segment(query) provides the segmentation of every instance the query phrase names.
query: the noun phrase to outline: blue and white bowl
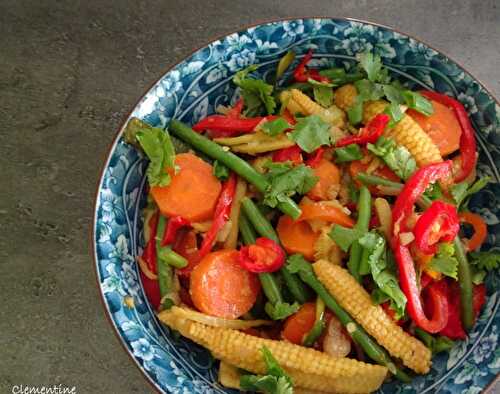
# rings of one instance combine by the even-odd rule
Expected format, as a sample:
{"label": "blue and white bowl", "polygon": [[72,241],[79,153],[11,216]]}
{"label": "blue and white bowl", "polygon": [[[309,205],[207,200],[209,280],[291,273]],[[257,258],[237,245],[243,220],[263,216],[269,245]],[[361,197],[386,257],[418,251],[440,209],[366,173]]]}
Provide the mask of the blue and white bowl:
{"label": "blue and white bowl", "polygon": [[[165,73],[143,97],[130,114],[155,126],[166,127],[172,117],[191,124],[214,112],[216,105],[234,103],[237,94],[231,80],[234,73],[251,64],[260,64],[259,72],[264,76],[273,71],[282,55],[292,48],[298,55],[296,62],[311,48],[315,49],[311,66],[322,67],[336,66],[352,67],[355,54],[369,49],[380,55],[393,76],[412,88],[432,89],[450,94],[463,102],[469,113],[477,133],[479,152],[478,176],[490,175],[495,182],[473,197],[470,205],[472,210],[482,215],[488,224],[489,236],[483,249],[500,248],[500,174],[500,105],[484,86],[461,67],[444,55],[419,41],[389,28],[355,20],[328,18],[305,18],[271,22],[247,28],[214,41],[198,50]],[[207,351],[187,340],[174,337],[158,320],[146,299],[140,282],[135,257],[143,250],[141,208],[145,205],[146,160],[122,139],[122,128],[113,143],[103,170],[96,199],[93,240],[97,279],[107,313],[123,345],[139,368],[158,391],[177,393],[212,393],[234,392],[217,385],[217,365]],[[497,344],[500,322],[498,285],[500,276],[495,272],[487,279],[488,299],[474,329],[466,341],[458,342],[451,352],[435,356],[430,374],[415,378],[411,384],[387,382],[380,391],[386,393],[479,393],[493,380],[500,370],[500,349]]]}

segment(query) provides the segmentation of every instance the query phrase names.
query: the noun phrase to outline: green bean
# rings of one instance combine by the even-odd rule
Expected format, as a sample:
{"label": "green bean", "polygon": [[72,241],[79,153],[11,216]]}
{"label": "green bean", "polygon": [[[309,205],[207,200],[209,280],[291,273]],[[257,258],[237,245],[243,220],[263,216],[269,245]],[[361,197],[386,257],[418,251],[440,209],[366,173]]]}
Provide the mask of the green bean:
{"label": "green bean", "polygon": [[243,243],[247,245],[254,244],[256,240],[256,234],[251,224],[244,213],[240,212],[239,220],[238,223],[239,229]]}
{"label": "green bean", "polygon": [[[368,232],[369,227],[369,223],[371,215],[371,196],[369,191],[365,185],[360,190],[360,194],[358,200],[358,217],[355,229],[359,230],[362,233]],[[361,272],[366,271],[366,267],[361,267],[363,253],[362,248],[357,240],[352,243],[349,260],[347,266],[350,272],[356,279],[359,283],[361,280]],[[367,260],[368,256],[366,256],[366,266],[367,264]]]}
{"label": "green bean", "polygon": [[[270,303],[274,305],[279,302],[283,302],[283,298],[281,294],[280,289],[275,277],[272,273],[260,273],[259,278],[263,291]],[[240,212],[239,223],[239,228],[243,243],[247,245],[255,243],[256,239],[256,235],[254,230],[251,224],[247,218],[244,212]]]}
{"label": "green bean", "polygon": [[[224,164],[257,188],[261,192],[266,192],[269,186],[268,182],[264,176],[256,171],[250,164],[233,153],[223,149],[223,147],[199,134],[192,130],[190,127],[179,121],[174,119],[170,123],[169,129],[171,133],[188,143],[196,149]],[[287,200],[280,203],[278,207],[281,211],[295,219],[299,217],[301,213],[300,209],[297,205],[291,198],[287,198]]]}
{"label": "green bean", "polygon": [[458,235],[454,240],[455,252],[455,256],[458,262],[458,278],[460,289],[461,313],[461,319],[464,327],[467,331],[471,329],[474,323],[473,300],[473,289],[470,268],[462,243]]}
{"label": "green bean", "polygon": [[168,247],[161,247],[157,252],[159,260],[179,269],[186,267],[188,265],[188,261],[184,257],[173,251],[171,247],[167,246]]}
{"label": "green bean", "polygon": [[270,239],[276,242],[276,243],[280,243],[279,237],[271,224],[267,219],[261,212],[254,202],[248,197],[244,197],[241,201],[241,205],[245,214],[246,218],[250,221],[257,232],[262,236]]}
{"label": "green bean", "polygon": [[[256,231],[262,236],[270,239],[280,244],[279,237],[271,224],[261,212],[253,201],[250,198],[246,197],[241,200],[242,209],[245,215],[253,225]],[[310,298],[311,294],[309,290],[304,285],[296,275],[292,274],[284,269],[280,269],[288,288],[293,296],[298,302],[303,304]]]}
{"label": "green bean", "polygon": [[[396,182],[391,181],[387,179],[377,176],[364,173],[357,173],[356,179],[363,183],[365,185],[378,185],[385,186],[396,189],[402,189],[404,186],[404,184]],[[426,209],[432,204],[432,200],[425,195],[421,195],[417,201],[417,205],[419,205],[422,209]]]}
{"label": "green bean", "polygon": [[398,188],[402,188],[403,184],[397,182],[391,181],[385,178],[360,172],[356,175],[356,179],[363,183],[365,185],[379,185],[393,188],[397,189]]}
{"label": "green bean", "polygon": [[356,343],[363,348],[368,357],[377,363],[385,366],[400,380],[406,382],[410,381],[409,376],[402,370],[396,366],[386,351],[373,340],[351,317],[337,302],[334,298],[317,278],[311,268],[299,271],[300,278],[312,288],[324,302],[327,307],[334,313],[344,327],[346,327],[347,332]]}
{"label": "green bean", "polygon": [[173,269],[167,262],[162,259],[158,253],[161,249],[161,242],[165,231],[166,223],[166,218],[162,215],[160,215],[157,227],[157,230],[155,238],[156,242],[157,260],[158,280],[159,284],[160,294],[162,298],[168,294],[172,291],[173,283]]}

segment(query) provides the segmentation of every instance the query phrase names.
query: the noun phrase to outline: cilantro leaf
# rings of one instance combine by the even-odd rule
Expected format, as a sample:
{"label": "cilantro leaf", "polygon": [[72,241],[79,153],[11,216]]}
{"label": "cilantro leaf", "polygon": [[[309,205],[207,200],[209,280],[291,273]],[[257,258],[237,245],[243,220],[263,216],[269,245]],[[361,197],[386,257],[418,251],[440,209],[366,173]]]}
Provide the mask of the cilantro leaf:
{"label": "cilantro leaf", "polygon": [[399,104],[393,102],[388,105],[384,111],[384,113],[385,113],[390,116],[391,120],[388,125],[389,128],[391,128],[403,118],[404,114],[401,109]]}
{"label": "cilantro leaf", "polygon": [[500,266],[500,253],[497,253],[489,251],[487,252],[472,252],[469,254],[470,260],[469,258],[469,263],[477,267],[477,269],[484,270],[488,272],[498,269]]}
{"label": "cilantro leaf", "polygon": [[355,228],[350,228],[344,227],[340,225],[335,224],[329,234],[330,238],[335,241],[336,244],[345,252],[347,252],[352,243],[358,239],[363,235],[363,232]]}
{"label": "cilantro leaf", "polygon": [[319,103],[323,107],[327,108],[331,106],[333,102],[333,90],[331,87],[319,85],[314,85],[313,88],[313,93],[315,101]]}
{"label": "cilantro leaf", "polygon": [[455,253],[455,249],[451,243],[441,243],[438,248],[438,251],[428,264],[428,268],[434,271],[439,272],[446,276],[450,277],[456,280],[458,279],[458,263],[457,258],[453,257]]}
{"label": "cilantro leaf", "polygon": [[391,85],[385,84],[387,85],[383,85],[383,91],[385,96],[388,100],[390,102],[399,105],[405,103],[405,100],[402,94],[400,89],[396,86],[391,84]]}
{"label": "cilantro leaf", "polygon": [[367,79],[363,79],[355,82],[354,84],[358,92],[358,94],[352,107],[347,110],[349,121],[350,123],[355,125],[361,122],[362,118],[362,113],[363,105],[365,101],[373,100],[377,100],[384,96],[382,85],[374,83],[374,82]]}
{"label": "cilantro leaf", "polygon": [[392,268],[388,263],[385,238],[376,232],[372,231],[364,235],[358,240],[363,249],[363,254],[368,253],[367,265],[368,265],[366,273],[370,273],[374,281],[380,292],[386,295],[398,318],[404,315],[405,308],[407,300],[404,294],[400,288],[395,273]]}
{"label": "cilantro leaf", "polygon": [[372,53],[367,51],[359,55],[359,62],[361,66],[366,73],[370,81],[375,82],[379,80],[381,69],[382,71],[382,64],[380,56],[375,55]]}
{"label": "cilantro leaf", "polygon": [[278,302],[273,305],[269,301],[265,305],[265,312],[274,320],[282,320],[298,311],[301,305],[296,302],[291,304],[284,302]]}
{"label": "cilantro leaf", "polygon": [[214,176],[218,178],[220,180],[224,181],[228,179],[230,173],[228,168],[223,164],[217,160],[215,160],[213,167],[213,172]]}
{"label": "cilantro leaf", "polygon": [[288,197],[298,194],[302,195],[308,192],[316,183],[318,179],[311,168],[302,164],[297,166],[293,167],[287,162],[283,163],[277,163],[269,162],[264,165],[270,170],[266,175],[270,185],[264,196],[264,203],[269,206],[274,208]]}
{"label": "cilantro leaf", "polygon": [[456,184],[451,187],[451,193],[454,200],[458,208],[462,205],[466,205],[466,199],[472,195],[478,192],[486,186],[487,186],[491,179],[489,176],[479,179],[470,186],[467,182],[463,182]]}
{"label": "cilantro leaf", "polygon": [[358,144],[351,144],[344,147],[335,149],[336,163],[343,163],[357,160],[362,159],[363,155],[360,148]]}
{"label": "cilantro leaf", "polygon": [[292,127],[284,118],[280,117],[276,119],[271,121],[267,121],[262,124],[261,129],[264,133],[269,135],[271,136],[275,136],[282,133],[286,130],[292,128]]}
{"label": "cilantro leaf", "polygon": [[390,138],[380,137],[375,144],[367,144],[368,150],[383,160],[391,170],[393,170],[398,176],[404,180],[408,179],[415,171],[417,167],[415,160],[411,154],[404,146],[398,145]]}
{"label": "cilantro leaf", "polygon": [[293,131],[289,134],[289,138],[298,144],[301,149],[308,153],[311,153],[321,146],[324,145],[330,145],[332,141],[331,142],[330,126],[317,115],[313,115],[299,119]]}
{"label": "cilantro leaf", "polygon": [[267,394],[293,394],[293,384],[291,379],[281,367],[267,347],[263,346],[261,350],[267,369],[267,375],[242,375],[240,378],[240,383],[241,389],[251,391],[258,391]]}
{"label": "cilantro leaf", "polygon": [[167,171],[168,168],[174,168],[175,152],[172,142],[168,133],[168,131],[157,128],[145,128],[136,132],[136,138],[144,152],[148,157],[150,161],[146,172],[150,186],[167,186],[170,182],[171,178],[169,173]]}
{"label": "cilantro leaf", "polygon": [[240,87],[243,98],[246,106],[245,115],[250,116],[256,116],[262,112],[262,108],[263,106],[268,114],[272,114],[277,106],[273,95],[273,86],[260,79],[250,78],[248,74],[256,70],[259,66],[252,65],[238,72],[237,72],[233,78],[233,82]]}

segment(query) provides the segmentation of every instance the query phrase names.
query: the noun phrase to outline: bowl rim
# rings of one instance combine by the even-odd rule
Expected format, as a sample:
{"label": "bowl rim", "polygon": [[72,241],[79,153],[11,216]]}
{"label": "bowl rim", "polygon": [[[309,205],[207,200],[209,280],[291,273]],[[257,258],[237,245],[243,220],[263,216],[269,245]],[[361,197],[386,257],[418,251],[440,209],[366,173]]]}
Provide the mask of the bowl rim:
{"label": "bowl rim", "polygon": [[[357,18],[341,16],[324,16],[310,15],[308,16],[289,16],[277,18],[260,19],[255,22],[243,25],[237,29],[233,29],[215,36],[195,48],[178,60],[171,64],[146,88],[141,96],[137,100],[131,109],[124,116],[114,136],[105,151],[102,163],[96,183],[92,208],[92,223],[90,231],[90,250],[92,257],[94,273],[98,292],[101,304],[106,318],[121,346],[143,377],[158,394],[164,394],[158,386],[156,382],[146,373],[125,343],[114,320],[112,319],[111,314],[100,287],[98,268],[98,260],[95,240],[96,236],[97,215],[100,190],[106,169],[109,163],[112,152],[120,138],[126,125],[135,109],[147,93],[155,86],[172,70],[179,64],[185,61],[198,51],[206,47],[215,41],[220,40],[230,35],[263,25],[301,19],[303,20],[312,19],[326,19],[344,21],[356,22],[383,28],[400,34],[416,41],[430,48],[458,66],[483,88],[496,103],[500,107],[500,102],[488,88],[485,84],[460,63],[455,60],[446,53],[414,35],[410,34],[388,25]],[[490,389],[498,382],[500,382],[500,373],[498,373],[494,379],[484,388],[484,392],[488,393]]]}

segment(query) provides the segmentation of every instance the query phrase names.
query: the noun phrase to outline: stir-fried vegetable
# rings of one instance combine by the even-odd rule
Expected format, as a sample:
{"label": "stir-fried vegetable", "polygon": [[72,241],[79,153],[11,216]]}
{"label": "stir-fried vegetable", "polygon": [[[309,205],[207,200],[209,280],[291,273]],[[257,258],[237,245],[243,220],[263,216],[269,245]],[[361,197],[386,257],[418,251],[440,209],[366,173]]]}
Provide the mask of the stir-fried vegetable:
{"label": "stir-fried vegetable", "polygon": [[491,181],[487,176],[475,181],[477,154],[473,130],[464,108],[457,100],[437,92],[415,92],[395,81],[379,56],[367,52],[357,56],[358,64],[348,70],[331,65],[325,70],[315,69],[312,50],[295,59],[295,52],[288,51],[268,78],[258,79],[256,64],[237,72],[232,79],[238,89],[229,106],[217,105],[216,113],[197,120],[193,128],[173,118],[165,131],[132,118],[123,136],[149,159],[147,174],[149,195],[144,214],[144,251],[136,258],[145,294],[166,325],[208,349],[220,361],[219,380],[226,387],[276,394],[308,392],[369,392],[379,388],[388,371],[404,383],[410,380],[404,366],[420,374],[429,372],[432,354],[449,350],[456,340],[465,339],[486,300],[485,276],[500,266],[500,254],[483,250],[487,244],[488,225],[478,212],[468,211],[468,201]]}

